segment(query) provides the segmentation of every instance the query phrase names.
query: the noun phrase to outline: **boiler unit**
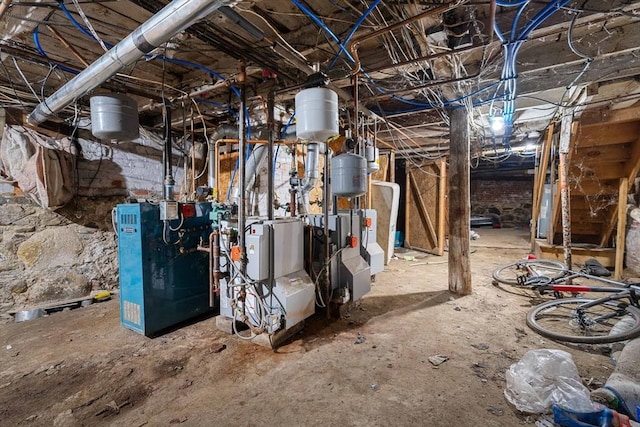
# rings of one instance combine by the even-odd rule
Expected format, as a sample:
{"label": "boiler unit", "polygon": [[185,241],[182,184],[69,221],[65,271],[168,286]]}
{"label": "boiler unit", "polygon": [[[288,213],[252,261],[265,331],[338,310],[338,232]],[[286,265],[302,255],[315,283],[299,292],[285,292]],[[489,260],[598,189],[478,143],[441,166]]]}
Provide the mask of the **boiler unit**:
{"label": "boiler unit", "polygon": [[[315,284],[304,270],[303,261],[303,222],[298,218],[285,218],[270,220],[248,217],[245,232],[246,256],[244,260],[233,237],[237,235],[237,223],[230,221],[220,221],[220,271],[222,278],[220,282],[220,315],[218,324],[221,329],[226,329],[225,324],[228,320],[234,333],[239,321],[250,327],[249,337],[261,336],[268,340],[265,344],[273,345],[278,337],[287,335],[305,319],[315,313]],[[244,274],[241,266],[242,262],[246,262]]]}
{"label": "boiler unit", "polygon": [[121,322],[123,326],[147,336],[153,336],[166,329],[194,317],[214,311],[218,306],[210,307],[208,255],[197,250],[199,243],[207,240],[211,229],[210,213],[211,203],[181,203],[170,201],[164,201],[159,204],[146,203],[119,204],[115,210],[115,220],[117,229],[120,282]]}

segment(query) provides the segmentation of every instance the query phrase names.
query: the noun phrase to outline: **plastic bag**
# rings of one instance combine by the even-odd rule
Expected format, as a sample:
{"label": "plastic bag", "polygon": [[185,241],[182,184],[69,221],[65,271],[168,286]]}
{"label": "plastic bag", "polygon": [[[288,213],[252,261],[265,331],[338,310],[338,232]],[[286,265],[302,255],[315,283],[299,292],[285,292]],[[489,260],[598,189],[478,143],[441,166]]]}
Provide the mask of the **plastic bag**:
{"label": "plastic bag", "polygon": [[506,373],[506,387],[504,392],[506,399],[520,411],[531,413],[548,413],[554,403],[575,411],[593,411],[593,406],[588,389],[582,384],[579,374],[570,354],[564,351],[548,349],[529,350],[520,361],[510,366]]}

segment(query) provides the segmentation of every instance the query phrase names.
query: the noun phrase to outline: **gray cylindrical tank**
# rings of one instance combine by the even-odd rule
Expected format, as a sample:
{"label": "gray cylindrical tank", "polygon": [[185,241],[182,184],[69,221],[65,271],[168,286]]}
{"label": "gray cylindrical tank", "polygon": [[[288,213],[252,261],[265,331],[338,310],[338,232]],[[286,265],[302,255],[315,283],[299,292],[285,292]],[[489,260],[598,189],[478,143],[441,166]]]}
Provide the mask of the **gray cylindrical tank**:
{"label": "gray cylindrical tank", "polygon": [[296,94],[295,99],[296,125],[296,133],[297,137],[304,140],[324,142],[330,137],[338,135],[339,131],[338,100],[337,94],[332,90],[325,88],[309,88],[303,90]]}
{"label": "gray cylindrical tank", "polygon": [[331,163],[331,188],[333,195],[344,197],[355,197],[363,195],[367,189],[367,163],[365,158],[358,155],[347,153],[332,158]]}
{"label": "gray cylindrical tank", "polygon": [[133,99],[125,95],[119,94],[102,94],[91,97],[90,101],[91,115],[92,133],[96,138],[112,140],[112,139],[125,141],[135,139],[139,137],[139,126],[137,102]]}

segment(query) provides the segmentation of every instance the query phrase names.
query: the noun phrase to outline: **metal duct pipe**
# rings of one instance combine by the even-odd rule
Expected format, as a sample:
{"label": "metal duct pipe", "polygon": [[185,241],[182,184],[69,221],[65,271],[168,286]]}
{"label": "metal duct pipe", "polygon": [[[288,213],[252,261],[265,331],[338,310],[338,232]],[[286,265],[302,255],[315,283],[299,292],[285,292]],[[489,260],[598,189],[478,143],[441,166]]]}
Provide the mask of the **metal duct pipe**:
{"label": "metal duct pipe", "polygon": [[229,3],[230,0],[174,0],[153,16],[79,74],[38,105],[28,117],[28,123],[32,125],[38,125],[93,89],[103,83],[123,68],[131,64],[145,54],[150,52],[196,21],[208,15],[217,9]]}
{"label": "metal duct pipe", "polygon": [[174,189],[175,183],[172,168],[172,146],[171,123],[171,107],[169,104],[165,104],[165,110],[164,139],[163,168],[164,181],[163,192],[163,200],[174,200]]}
{"label": "metal duct pipe", "polygon": [[[268,144],[268,154],[267,159],[268,163],[267,170],[268,177],[267,182],[267,217],[270,221],[274,219],[274,193],[274,170],[274,152],[273,154],[275,135],[275,120],[274,116],[275,112],[275,95],[273,91],[270,91],[267,99],[267,118]],[[273,276],[272,272],[274,268],[274,264],[270,261],[270,270],[269,285],[273,283]]]}
{"label": "metal duct pipe", "polygon": [[[245,114],[246,96],[246,87],[243,77],[240,87],[240,98],[239,121],[238,131],[239,135],[239,180],[241,189],[245,189],[245,144],[246,140],[245,136],[246,130]],[[246,201],[245,192],[241,191],[238,207],[238,241],[241,251],[240,270],[243,278],[246,272],[247,261],[246,252],[246,238],[245,234],[246,218],[245,210],[246,208]],[[243,64],[241,74],[244,76],[245,69]]]}
{"label": "metal duct pipe", "polygon": [[305,176],[301,184],[300,190],[303,194],[307,193],[314,188],[317,182],[320,177],[320,173],[318,165],[319,163],[319,153],[323,144],[314,142],[308,144],[307,149],[307,153],[305,165]]}

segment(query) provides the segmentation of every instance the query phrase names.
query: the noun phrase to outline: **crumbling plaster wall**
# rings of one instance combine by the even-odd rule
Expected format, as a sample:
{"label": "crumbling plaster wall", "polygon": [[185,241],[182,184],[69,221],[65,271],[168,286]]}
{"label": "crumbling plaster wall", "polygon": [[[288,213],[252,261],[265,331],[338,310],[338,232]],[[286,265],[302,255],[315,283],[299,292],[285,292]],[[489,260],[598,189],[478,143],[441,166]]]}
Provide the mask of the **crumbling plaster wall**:
{"label": "crumbling plaster wall", "polygon": [[[146,134],[136,141],[123,143],[93,141],[85,132],[78,141],[79,150],[76,159],[76,197],[65,206],[55,212],[41,207],[17,188],[4,181],[0,191],[0,315],[7,319],[7,312],[21,307],[35,305],[47,301],[66,299],[87,295],[92,289],[112,289],[118,285],[117,238],[112,228],[111,213],[113,207],[127,198],[158,198],[162,190],[162,142],[160,137]],[[176,193],[181,195],[181,185],[184,180],[183,160],[177,150],[174,154]]]}

